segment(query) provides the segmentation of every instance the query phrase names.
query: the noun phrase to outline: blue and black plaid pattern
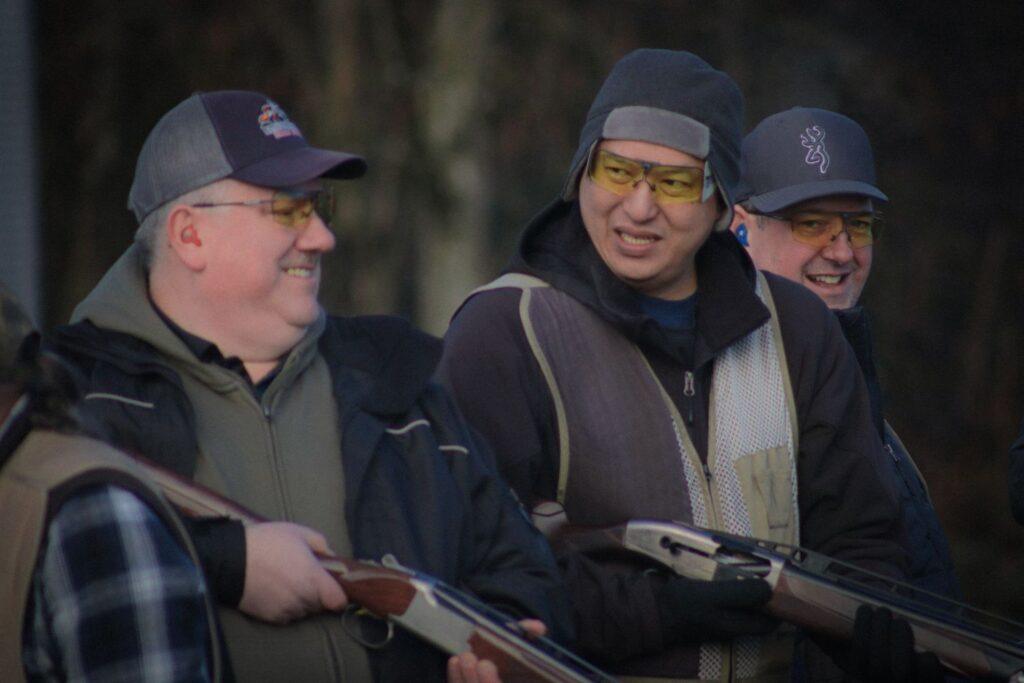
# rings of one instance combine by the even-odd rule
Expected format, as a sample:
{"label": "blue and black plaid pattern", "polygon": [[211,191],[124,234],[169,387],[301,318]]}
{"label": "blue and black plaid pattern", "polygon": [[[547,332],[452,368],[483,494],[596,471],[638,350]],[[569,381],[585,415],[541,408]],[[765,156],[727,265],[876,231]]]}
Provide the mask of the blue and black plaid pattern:
{"label": "blue and black plaid pattern", "polygon": [[23,659],[28,680],[105,681],[208,681],[208,628],[204,604],[205,587],[200,573],[158,517],[132,493],[107,485],[87,489],[63,504],[48,528],[45,549],[34,575],[30,606],[24,629]]}

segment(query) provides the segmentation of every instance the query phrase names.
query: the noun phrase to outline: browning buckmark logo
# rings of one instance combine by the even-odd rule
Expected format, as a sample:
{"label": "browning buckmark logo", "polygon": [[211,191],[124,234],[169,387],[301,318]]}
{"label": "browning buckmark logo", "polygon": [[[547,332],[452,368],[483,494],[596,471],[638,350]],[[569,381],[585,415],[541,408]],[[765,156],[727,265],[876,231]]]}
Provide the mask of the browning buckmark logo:
{"label": "browning buckmark logo", "polygon": [[823,175],[826,173],[830,163],[830,158],[825,148],[824,141],[826,135],[824,130],[815,125],[805,129],[805,133],[800,135],[802,146],[808,149],[805,159],[805,163],[812,166],[818,166],[819,172]]}

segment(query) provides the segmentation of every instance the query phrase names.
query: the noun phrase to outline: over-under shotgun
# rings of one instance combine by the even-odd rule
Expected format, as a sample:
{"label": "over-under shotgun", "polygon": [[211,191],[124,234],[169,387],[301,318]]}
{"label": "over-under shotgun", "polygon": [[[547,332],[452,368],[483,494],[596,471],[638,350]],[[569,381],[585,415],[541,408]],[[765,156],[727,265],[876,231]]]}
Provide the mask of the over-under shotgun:
{"label": "over-under shotgun", "polygon": [[856,611],[862,605],[887,608],[910,624],[918,650],[932,651],[947,669],[963,675],[1024,683],[1024,625],[994,615],[795,546],[753,539],[666,521],[636,519],[624,525],[597,529],[579,529],[566,524],[552,534],[553,542],[565,544],[582,552],[634,552],[655,560],[681,576],[703,580],[761,577],[774,589],[766,610],[769,614],[812,631],[841,639],[851,639]]}
{"label": "over-under shotgun", "polygon": [[[380,618],[403,627],[449,654],[458,654],[469,651],[495,664],[503,681],[507,683],[522,682],[582,683],[589,681],[614,682],[613,678],[548,639],[528,635],[518,624],[475,599],[431,577],[401,566],[391,558],[382,558],[383,563],[346,559],[331,555],[318,555],[321,566],[336,579],[352,602]],[[140,458],[136,458],[172,504],[189,517],[230,517],[248,525],[266,521],[255,513],[209,489]]]}

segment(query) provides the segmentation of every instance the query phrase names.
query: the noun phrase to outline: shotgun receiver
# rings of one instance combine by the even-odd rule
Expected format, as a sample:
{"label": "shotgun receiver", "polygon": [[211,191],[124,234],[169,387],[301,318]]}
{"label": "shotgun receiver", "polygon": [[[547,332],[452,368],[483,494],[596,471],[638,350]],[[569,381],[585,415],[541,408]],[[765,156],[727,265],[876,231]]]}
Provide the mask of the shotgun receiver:
{"label": "shotgun receiver", "polygon": [[[346,559],[331,555],[318,555],[321,566],[336,579],[352,602],[387,622],[389,630],[396,624],[451,655],[471,651],[481,659],[488,659],[496,665],[503,682],[525,682],[580,683],[594,681],[614,683],[614,679],[548,639],[529,635],[516,623],[478,600],[435,579],[402,566],[391,556],[385,556],[381,563]],[[248,525],[266,521],[255,513],[209,489],[139,457],[137,461],[175,507],[188,517],[230,517]]]}
{"label": "shotgun receiver", "polygon": [[887,608],[910,624],[918,650],[932,651],[948,670],[971,677],[982,677],[1024,683],[1024,625],[801,548],[663,521],[637,519],[620,526],[592,530],[564,527],[554,535],[554,542],[582,552],[632,551],[651,558],[686,578],[707,580],[761,577],[773,588],[773,594],[765,609],[769,614],[814,632],[841,639],[851,639],[856,610],[862,605]]}

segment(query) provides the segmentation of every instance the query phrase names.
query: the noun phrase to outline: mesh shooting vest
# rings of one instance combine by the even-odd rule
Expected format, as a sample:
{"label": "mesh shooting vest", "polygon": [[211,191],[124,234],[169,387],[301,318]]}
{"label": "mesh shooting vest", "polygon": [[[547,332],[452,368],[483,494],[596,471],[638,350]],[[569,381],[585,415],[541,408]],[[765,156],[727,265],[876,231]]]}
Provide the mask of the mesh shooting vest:
{"label": "mesh shooting vest", "polygon": [[[0,555],[0,643],[0,681],[24,681],[24,671],[21,664],[22,628],[33,576],[49,519],[63,501],[85,486],[100,484],[116,485],[138,495],[165,524],[199,568],[199,562],[189,536],[174,511],[158,492],[146,483],[145,474],[126,456],[106,445],[87,437],[37,430],[28,434],[0,472],[0,532],[5,548]],[[217,642],[213,607],[208,594],[206,599],[211,675],[214,681],[222,680],[222,655]]]}
{"label": "mesh shooting vest", "polygon": [[[771,320],[724,350],[715,359],[710,398],[708,453],[705,467],[692,444],[680,414],[639,348],[592,310],[538,278],[510,273],[476,291],[514,287],[521,291],[519,314],[527,339],[544,376],[555,407],[559,457],[558,501],[574,525],[609,526],[635,517],[675,520],[743,535],[797,545],[799,528],[795,456],[797,449],[796,411],[776,313],[766,280],[758,273],[755,291],[771,312]],[[687,672],[682,680],[787,680],[792,645],[789,632],[758,638],[741,638],[730,644],[711,643],[683,647],[663,660],[667,669]]]}

